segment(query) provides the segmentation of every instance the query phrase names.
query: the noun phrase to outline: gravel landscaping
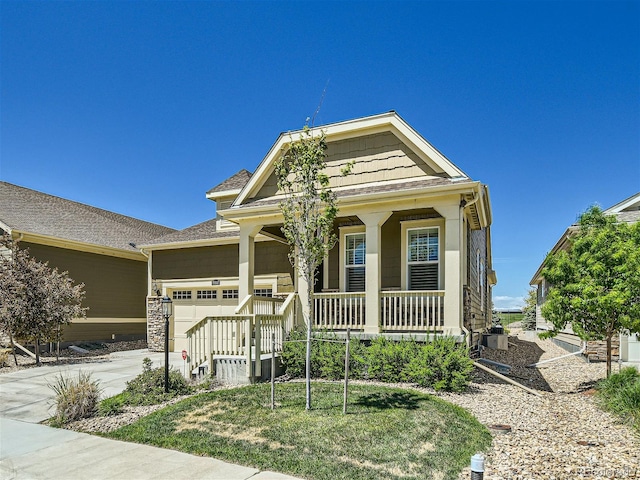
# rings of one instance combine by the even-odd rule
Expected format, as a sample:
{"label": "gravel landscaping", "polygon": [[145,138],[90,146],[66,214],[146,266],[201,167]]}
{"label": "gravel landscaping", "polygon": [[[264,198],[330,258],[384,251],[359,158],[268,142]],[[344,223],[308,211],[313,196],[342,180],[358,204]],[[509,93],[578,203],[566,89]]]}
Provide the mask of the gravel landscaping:
{"label": "gravel landscaping", "polygon": [[[489,374],[476,370],[470,391],[460,394],[438,393],[425,389],[417,389],[438,396],[471,411],[486,426],[507,425],[511,430],[503,434],[500,429],[492,429],[493,441],[491,450],[486,452],[485,479],[623,479],[640,478],[640,439],[637,433],[597,407],[592,387],[595,382],[605,376],[605,363],[587,363],[582,358],[571,356],[533,369],[525,366],[541,360],[558,357],[567,353],[551,341],[529,336],[512,328],[508,351],[485,350],[482,357],[512,365],[511,378],[540,392],[540,398],[515,386],[505,383]],[[111,417],[87,419],[68,426],[77,430],[103,432],[119,428],[163,406],[129,407],[125,413]],[[467,467],[460,476],[460,480],[470,478],[470,471]],[[397,385],[411,389],[410,385]]]}

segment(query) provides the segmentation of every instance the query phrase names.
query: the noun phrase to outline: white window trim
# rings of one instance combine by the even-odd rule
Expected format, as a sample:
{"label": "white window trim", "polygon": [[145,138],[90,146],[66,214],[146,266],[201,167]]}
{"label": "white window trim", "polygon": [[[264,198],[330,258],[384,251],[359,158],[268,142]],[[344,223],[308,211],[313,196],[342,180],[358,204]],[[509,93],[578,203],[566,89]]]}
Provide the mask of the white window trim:
{"label": "white window trim", "polygon": [[443,280],[444,278],[444,219],[436,218],[438,219],[413,220],[401,222],[401,289],[407,292],[409,283],[408,278],[409,271],[408,266],[408,235],[410,230],[425,228],[437,228],[438,232],[438,258],[438,290],[444,290]]}
{"label": "white window trim", "polygon": [[[339,284],[339,288],[341,292],[346,292],[346,236],[354,234],[366,234],[366,227],[363,225],[358,225],[356,226],[352,226],[340,227],[339,240],[339,246],[340,256],[339,261],[340,265]],[[365,272],[366,270],[366,260],[365,262]]]}

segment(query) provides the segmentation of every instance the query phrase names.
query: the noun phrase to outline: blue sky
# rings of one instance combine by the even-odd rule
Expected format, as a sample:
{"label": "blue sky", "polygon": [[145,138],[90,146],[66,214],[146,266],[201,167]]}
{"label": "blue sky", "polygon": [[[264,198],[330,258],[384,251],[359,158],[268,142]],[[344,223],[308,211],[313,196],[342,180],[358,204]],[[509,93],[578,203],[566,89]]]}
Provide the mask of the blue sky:
{"label": "blue sky", "polygon": [[496,307],[512,307],[526,294],[531,275],[567,226],[594,202],[606,208],[640,191],[640,2],[521,2],[36,2],[3,0],[0,4],[1,27],[0,180],[16,184],[176,228],[184,228],[213,217],[215,205],[203,197],[206,191],[243,167],[253,172],[281,131],[300,128],[317,107],[326,86],[326,94],[315,124],[322,124],[394,110],[468,175],[490,186],[494,218],[492,229],[494,265],[500,281],[493,291]]}

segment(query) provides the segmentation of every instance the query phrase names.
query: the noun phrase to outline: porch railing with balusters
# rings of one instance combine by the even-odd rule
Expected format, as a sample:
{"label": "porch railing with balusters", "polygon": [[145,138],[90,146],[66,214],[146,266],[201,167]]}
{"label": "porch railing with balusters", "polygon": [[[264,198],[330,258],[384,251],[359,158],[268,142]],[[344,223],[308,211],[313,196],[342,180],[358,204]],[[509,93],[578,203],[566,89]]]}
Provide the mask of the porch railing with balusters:
{"label": "porch railing with balusters", "polygon": [[365,324],[365,292],[335,292],[333,293],[319,293],[313,295],[314,309],[314,328],[322,329],[337,330],[350,328],[354,330],[363,329]]}
{"label": "porch railing with balusters", "polygon": [[445,291],[382,291],[380,295],[380,313],[381,331],[420,331],[441,329],[444,325],[444,303]]}

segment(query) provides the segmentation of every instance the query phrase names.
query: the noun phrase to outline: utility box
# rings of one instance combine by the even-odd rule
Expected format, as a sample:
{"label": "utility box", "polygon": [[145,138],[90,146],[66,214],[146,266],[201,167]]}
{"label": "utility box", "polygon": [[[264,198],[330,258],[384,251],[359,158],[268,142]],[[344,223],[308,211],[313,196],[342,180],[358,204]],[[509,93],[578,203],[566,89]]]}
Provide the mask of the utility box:
{"label": "utility box", "polygon": [[483,334],[483,345],[487,347],[492,349],[503,350],[508,350],[508,334]]}

